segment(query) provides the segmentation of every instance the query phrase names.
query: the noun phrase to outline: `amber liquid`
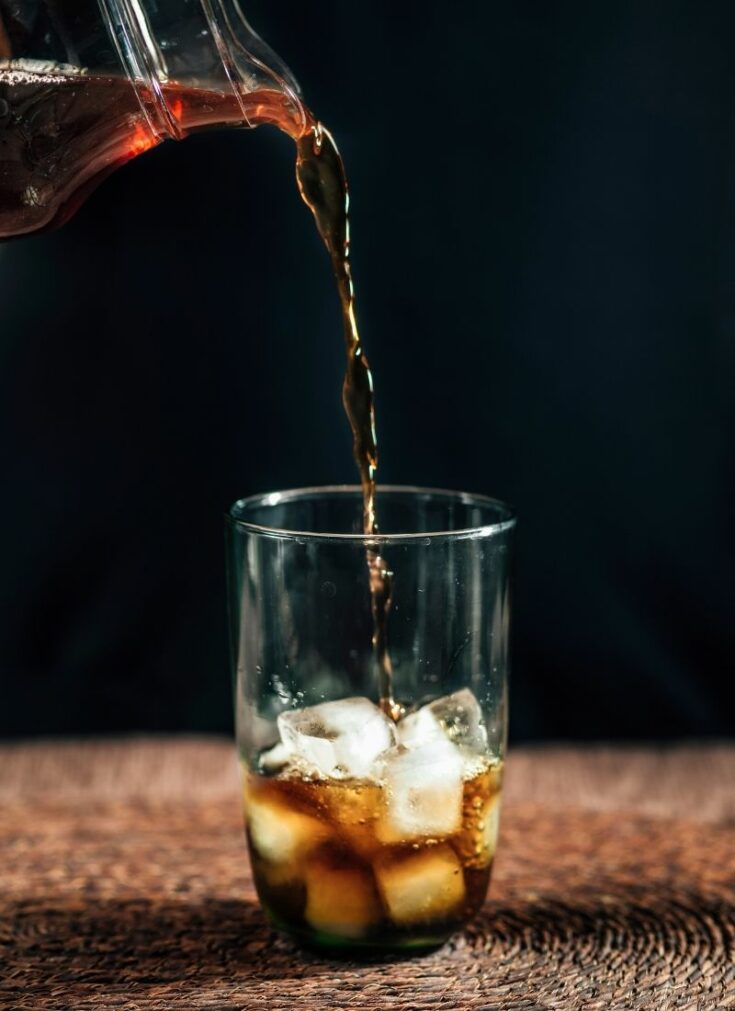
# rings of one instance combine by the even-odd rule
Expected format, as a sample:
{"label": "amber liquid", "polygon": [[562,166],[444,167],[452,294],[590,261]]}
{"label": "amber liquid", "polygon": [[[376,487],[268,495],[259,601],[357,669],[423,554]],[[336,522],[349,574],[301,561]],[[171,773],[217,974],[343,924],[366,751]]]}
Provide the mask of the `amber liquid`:
{"label": "amber liquid", "polygon": [[248,840],[255,883],[262,903],[275,921],[306,940],[332,945],[343,944],[386,949],[437,945],[478,912],[485,899],[494,856],[502,782],[502,765],[483,760],[465,777],[461,800],[461,814],[450,832],[403,838],[391,828],[389,817],[389,787],[374,781],[308,779],[292,771],[271,778],[244,769]]}
{"label": "amber liquid", "polygon": [[[48,229],[67,221],[88,195],[113,169],[158,144],[163,139],[152,131],[133,87],[126,79],[77,75],[40,74],[21,70],[0,70],[0,239]],[[347,360],[342,398],[353,435],[353,447],[363,493],[363,531],[370,538],[378,533],[375,498],[378,457],[372,377],[357,326],[350,256],[347,182],[343,163],[332,136],[312,115],[277,91],[262,90],[238,96],[166,84],[163,88],[167,109],[179,136],[210,126],[274,124],[292,137],[297,145],[296,174],[301,197],[310,208],[331,259],[341,305]],[[393,697],[392,671],[387,642],[387,619],[391,604],[392,574],[377,549],[369,548],[367,554],[373,623],[373,646],[382,708],[395,720],[402,714]]]}
{"label": "amber liquid", "polygon": [[[164,138],[153,132],[131,83],[127,79],[0,69],[0,238],[9,238],[58,226],[69,218],[94,188],[114,169],[160,143]],[[239,100],[232,94],[185,88],[169,83],[162,88],[172,123],[180,137],[199,129],[216,126],[274,124],[296,139],[306,127],[299,110],[279,92],[264,90],[241,95]]]}

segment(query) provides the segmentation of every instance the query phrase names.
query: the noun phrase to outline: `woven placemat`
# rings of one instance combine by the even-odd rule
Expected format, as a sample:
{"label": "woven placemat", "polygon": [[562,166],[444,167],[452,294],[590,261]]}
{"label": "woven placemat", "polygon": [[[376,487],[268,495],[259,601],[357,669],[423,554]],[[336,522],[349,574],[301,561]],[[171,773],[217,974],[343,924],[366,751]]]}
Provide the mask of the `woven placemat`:
{"label": "woven placemat", "polygon": [[[491,900],[473,925],[438,952],[418,959],[362,963],[326,959],[304,952],[269,928],[255,900],[244,851],[242,827],[235,797],[213,777],[210,791],[193,788],[190,795],[156,797],[151,791],[109,788],[107,799],[94,787],[67,791],[61,776],[58,796],[46,786],[22,797],[7,789],[0,811],[0,1008],[21,1011],[44,1009],[137,1009],[141,1011],[386,1008],[415,1011],[450,1008],[490,1011],[639,1009],[709,1011],[735,1007],[735,829],[727,817],[708,822],[636,812],[590,810],[557,802],[540,804],[518,796],[506,805]],[[539,751],[533,760],[548,765],[549,755]],[[204,765],[215,757],[200,751]]]}
{"label": "woven placemat", "polygon": [[[549,745],[514,748],[505,775],[504,796],[507,803],[526,802],[577,807],[592,811],[634,810],[647,815],[735,823],[735,743],[696,743],[651,746]],[[235,797],[239,787],[233,742],[222,738],[161,735],[157,737],[21,742],[0,744],[0,804],[31,795],[44,798],[85,799],[136,797],[154,800]]]}

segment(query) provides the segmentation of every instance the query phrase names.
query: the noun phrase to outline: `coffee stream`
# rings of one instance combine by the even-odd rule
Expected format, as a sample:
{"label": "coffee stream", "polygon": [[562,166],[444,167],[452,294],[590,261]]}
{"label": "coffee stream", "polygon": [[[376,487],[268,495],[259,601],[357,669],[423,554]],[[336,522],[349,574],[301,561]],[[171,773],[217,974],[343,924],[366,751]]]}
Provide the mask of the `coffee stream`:
{"label": "coffee stream", "polygon": [[[71,216],[93,188],[115,168],[160,143],[162,138],[151,130],[134,89],[124,78],[0,68],[0,238],[36,232],[61,224]],[[353,434],[354,453],[363,491],[363,531],[368,538],[377,534],[375,473],[378,465],[372,378],[357,328],[350,260],[348,190],[343,162],[330,133],[307,112],[277,91],[263,90],[237,95],[184,87],[168,82],[162,86],[167,109],[180,137],[205,126],[274,124],[294,139],[297,146],[296,176],[302,198],[310,208],[330,256],[340,298],[347,355],[347,367],[343,387],[343,402]],[[392,573],[376,548],[367,547],[367,559],[373,621],[373,648],[378,671],[381,708],[395,720],[402,714],[393,697],[392,670],[387,643],[387,620],[391,605]],[[153,96],[140,86],[141,96],[153,103]]]}
{"label": "coffee stream", "polygon": [[[318,229],[330,256],[340,298],[347,362],[342,392],[342,400],[353,433],[353,453],[359,471],[363,496],[363,531],[368,537],[377,535],[376,500],[376,475],[378,459],[372,374],[363,349],[356,320],[354,290],[350,263],[349,196],[344,164],[331,135],[320,123],[312,123],[306,133],[297,139],[296,175],[300,194],[313,213]],[[400,717],[402,710],[393,697],[392,668],[387,639],[387,621],[391,606],[393,574],[376,548],[368,547],[367,556],[373,625],[373,650],[378,670],[380,706],[394,721]]]}

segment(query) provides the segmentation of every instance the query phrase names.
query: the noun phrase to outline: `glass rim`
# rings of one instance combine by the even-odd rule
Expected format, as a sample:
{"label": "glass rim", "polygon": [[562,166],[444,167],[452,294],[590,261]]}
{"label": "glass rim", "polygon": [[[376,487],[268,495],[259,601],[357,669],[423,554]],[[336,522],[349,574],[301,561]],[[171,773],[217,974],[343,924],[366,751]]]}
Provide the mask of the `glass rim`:
{"label": "glass rim", "polygon": [[354,483],[305,487],[257,494],[237,500],[224,516],[230,527],[262,536],[295,541],[339,542],[367,546],[447,540],[479,539],[496,535],[515,528],[516,512],[501,500],[487,495],[438,488],[407,485],[380,484],[377,489],[378,503],[382,494],[406,494],[430,496],[469,505],[492,507],[503,517],[493,522],[455,530],[367,534],[295,530],[255,523],[237,516],[235,511],[256,507],[269,507],[321,495],[362,495],[362,488]]}

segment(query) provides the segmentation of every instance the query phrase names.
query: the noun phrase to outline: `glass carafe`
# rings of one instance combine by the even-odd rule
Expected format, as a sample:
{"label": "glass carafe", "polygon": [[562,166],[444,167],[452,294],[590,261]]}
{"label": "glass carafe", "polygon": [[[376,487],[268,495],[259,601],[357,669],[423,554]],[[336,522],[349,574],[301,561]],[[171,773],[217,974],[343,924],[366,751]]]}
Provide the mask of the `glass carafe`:
{"label": "glass carafe", "polygon": [[235,0],[0,0],[0,239],[26,234],[58,225],[71,216],[90,191],[115,168],[166,139],[181,139],[194,130],[224,125],[251,126],[272,122],[296,138],[305,132],[308,123],[297,84],[287,67],[251,28]]}

